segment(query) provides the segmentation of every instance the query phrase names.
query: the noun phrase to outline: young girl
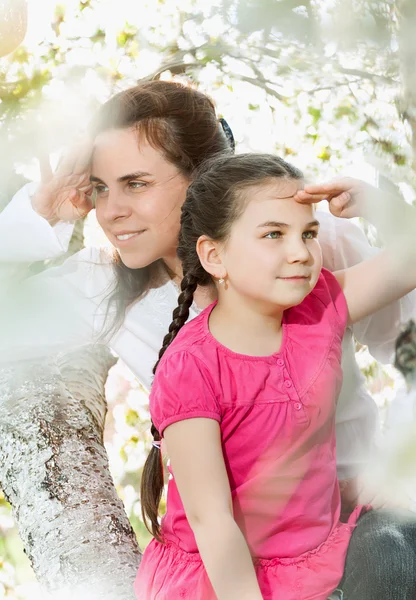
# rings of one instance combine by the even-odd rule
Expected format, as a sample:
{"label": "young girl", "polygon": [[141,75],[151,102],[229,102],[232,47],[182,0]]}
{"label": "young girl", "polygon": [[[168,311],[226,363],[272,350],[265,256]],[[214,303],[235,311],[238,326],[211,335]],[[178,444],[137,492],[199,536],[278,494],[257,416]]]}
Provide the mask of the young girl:
{"label": "young girl", "polygon": [[[326,600],[341,582],[350,536],[364,507],[357,507],[347,524],[340,523],[340,502],[336,471],[334,420],[336,402],[342,380],[341,343],[345,327],[416,287],[416,247],[410,236],[416,225],[416,212],[409,206],[396,202],[393,213],[388,207],[391,201],[363,183],[348,179],[325,186],[304,186],[302,172],[275,156],[248,154],[214,159],[204,167],[189,188],[182,212],[178,253],[183,265],[182,291],[160,353],[150,398],[154,444],[144,470],[141,491],[142,511],[155,537],[146,550],[136,579],[136,597],[140,600],[188,598],[194,600]],[[377,224],[389,247],[379,256],[347,270],[332,274],[323,268],[318,235],[319,224],[311,203],[327,197],[335,214],[348,217],[378,213]],[[184,327],[196,288],[215,282],[219,299]],[[160,445],[162,437],[171,462],[166,514],[160,527],[157,511],[163,487]],[[401,226],[401,248],[399,252],[390,233]],[[401,598],[414,598],[414,587],[401,591]],[[358,597],[344,589],[346,600]]]}

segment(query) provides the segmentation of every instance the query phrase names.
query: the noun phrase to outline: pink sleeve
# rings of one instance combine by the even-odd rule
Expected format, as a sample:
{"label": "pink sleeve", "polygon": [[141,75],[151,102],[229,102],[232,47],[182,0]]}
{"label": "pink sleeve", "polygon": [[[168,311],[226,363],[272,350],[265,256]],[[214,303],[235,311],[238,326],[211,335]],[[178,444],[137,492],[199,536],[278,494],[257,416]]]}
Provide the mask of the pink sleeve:
{"label": "pink sleeve", "polygon": [[149,402],[152,420],[161,435],[166,427],[178,421],[193,418],[208,418],[221,421],[221,412],[208,370],[202,361],[189,352],[184,351],[171,354],[162,360],[155,375]]}
{"label": "pink sleeve", "polygon": [[324,268],[323,268],[321,273],[323,292],[326,297],[326,304],[328,305],[328,309],[332,311],[341,328],[341,335],[343,335],[348,321],[348,308],[345,296],[341,287],[333,273]]}

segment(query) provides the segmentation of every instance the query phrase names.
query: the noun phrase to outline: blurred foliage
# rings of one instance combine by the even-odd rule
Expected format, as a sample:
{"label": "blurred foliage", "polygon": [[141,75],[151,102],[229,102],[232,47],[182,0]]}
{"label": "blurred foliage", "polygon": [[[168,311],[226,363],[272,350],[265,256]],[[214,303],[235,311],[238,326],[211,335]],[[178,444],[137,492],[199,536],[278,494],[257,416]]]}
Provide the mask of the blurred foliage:
{"label": "blurred foliage", "polygon": [[[28,40],[7,57],[0,59],[0,180],[0,210],[24,180],[22,174],[33,168],[33,158],[42,153],[55,153],[72,140],[77,131],[85,129],[93,109],[114,92],[134,84],[137,79],[183,77],[191,79],[212,96],[234,130],[239,150],[275,151],[294,160],[311,175],[331,176],[360,159],[374,165],[393,181],[415,185],[414,95],[408,61],[416,35],[402,32],[416,32],[416,19],[413,0],[209,0],[143,0],[138,11],[137,0],[69,0],[42,2],[30,0]],[[143,549],[150,537],[142,522],[138,493],[142,464],[150,446],[147,396],[121,363],[113,369],[107,387],[109,409],[105,440],[114,480]],[[28,566],[16,549],[16,535],[8,504],[0,499],[0,597],[19,599],[24,592],[16,584],[26,579]],[[393,371],[376,365],[364,348],[357,353],[369,387],[382,407],[390,400],[398,381]],[[72,252],[84,241],[80,228],[71,248]]]}
{"label": "blurred foliage", "polygon": [[[44,118],[37,113],[44,102],[57,97],[50,92],[61,82],[71,82],[93,109],[103,96],[84,93],[93,72],[108,94],[132,84],[140,77],[158,77],[166,74],[188,76],[197,82],[207,82],[208,89],[226,87],[247,94],[246,108],[253,111],[267,104],[269,110],[280,118],[287,114],[301,129],[299,140],[313,147],[316,164],[328,162],[336,169],[348,151],[361,148],[377,162],[385,166],[393,179],[414,183],[415,174],[412,170],[411,128],[403,121],[415,108],[403,105],[400,56],[399,11],[409,0],[213,0],[207,4],[197,0],[144,3],[139,23],[127,9],[125,20],[116,19],[117,25],[110,25],[107,11],[118,11],[114,2],[78,1],[56,2],[47,33],[35,48],[22,46],[0,62],[0,124],[3,142],[7,139],[7,159],[1,166],[2,175],[11,172],[16,161],[30,160],[39,150],[39,139],[50,150],[54,150],[68,133],[61,122],[62,136],[56,136],[56,127],[46,127]],[[276,148],[284,154],[287,147],[291,156],[299,154],[292,144],[284,141],[285,133],[277,136]],[[2,190],[1,207],[11,195],[9,186]],[[252,95],[262,99],[261,103],[251,100]],[[342,140],[336,137],[337,130],[342,131]],[[261,96],[251,88],[264,91]]]}

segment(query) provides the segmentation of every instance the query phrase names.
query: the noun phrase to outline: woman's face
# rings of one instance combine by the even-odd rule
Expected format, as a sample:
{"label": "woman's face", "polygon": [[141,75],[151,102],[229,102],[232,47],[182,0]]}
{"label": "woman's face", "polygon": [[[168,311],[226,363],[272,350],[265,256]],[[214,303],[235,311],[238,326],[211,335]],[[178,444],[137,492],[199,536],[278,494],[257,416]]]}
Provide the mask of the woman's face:
{"label": "woman's face", "polygon": [[126,266],[132,268],[142,268],[159,259],[164,259],[168,266],[174,270],[176,262],[176,250],[180,224],[180,213],[190,181],[174,165],[166,160],[160,150],[156,150],[132,128],[109,130],[98,135],[95,141],[91,172],[91,180],[96,192],[96,212],[98,221],[111,243],[118,249],[121,259]]}

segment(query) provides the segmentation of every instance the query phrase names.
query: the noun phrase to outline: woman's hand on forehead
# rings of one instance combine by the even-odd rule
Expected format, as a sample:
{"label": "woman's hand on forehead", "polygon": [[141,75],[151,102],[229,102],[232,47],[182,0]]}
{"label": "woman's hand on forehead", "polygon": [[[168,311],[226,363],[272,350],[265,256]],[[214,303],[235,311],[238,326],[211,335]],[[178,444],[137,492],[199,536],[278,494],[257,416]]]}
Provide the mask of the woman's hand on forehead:
{"label": "woman's hand on forehead", "polygon": [[92,191],[92,186],[90,180],[90,168],[93,145],[91,139],[83,139],[63,155],[54,174],[51,169],[48,156],[43,156],[39,159],[41,175],[41,184],[32,202],[35,211],[50,222],[65,221],[73,221],[83,217],[94,207],[90,195]]}

